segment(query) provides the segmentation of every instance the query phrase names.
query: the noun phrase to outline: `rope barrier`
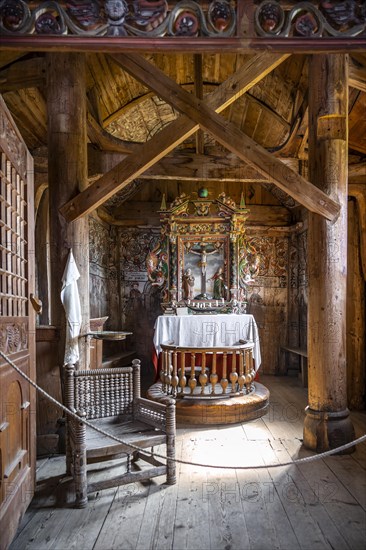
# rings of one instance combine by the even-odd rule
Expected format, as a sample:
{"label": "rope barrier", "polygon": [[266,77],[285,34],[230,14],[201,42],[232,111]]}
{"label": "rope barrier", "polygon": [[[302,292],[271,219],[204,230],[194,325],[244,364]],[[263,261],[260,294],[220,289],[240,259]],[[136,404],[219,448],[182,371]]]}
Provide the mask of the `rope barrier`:
{"label": "rope barrier", "polygon": [[24,373],[0,350],[0,356],[11,366],[30,384],[39,392],[68,415],[83,423],[97,432],[128,447],[133,450],[152,456],[167,460],[173,461],[180,464],[188,465],[207,468],[233,470],[252,470],[283,467],[297,465],[312,462],[343,451],[355,446],[366,440],[366,433],[353,441],[333,449],[308,457],[297,459],[283,463],[278,463],[265,465],[265,464],[253,466],[228,466],[205,464],[179,459],[173,459],[164,455],[146,450],[125,441],[115,436],[96,426],[87,420],[81,417],[59,402],[39,386],[30,378]]}

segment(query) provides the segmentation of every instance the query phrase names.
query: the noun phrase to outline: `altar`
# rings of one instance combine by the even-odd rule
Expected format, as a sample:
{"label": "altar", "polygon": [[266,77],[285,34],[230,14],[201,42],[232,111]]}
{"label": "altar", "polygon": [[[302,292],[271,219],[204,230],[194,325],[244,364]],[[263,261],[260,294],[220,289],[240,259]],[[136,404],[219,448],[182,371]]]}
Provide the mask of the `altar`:
{"label": "altar", "polygon": [[256,373],[261,363],[260,345],[257,325],[253,316],[249,314],[203,314],[192,315],[162,315],[157,318],[153,337],[155,358],[160,380],[148,389],[147,397],[156,400],[163,400],[167,395],[176,398],[177,421],[181,423],[196,424],[229,424],[255,419],[266,413],[269,401],[269,391],[256,380]]}
{"label": "altar", "polygon": [[253,315],[246,314],[248,285],[253,284],[260,268],[260,259],[254,247],[247,242],[245,235],[245,224],[248,212],[242,195],[239,205],[224,193],[211,200],[206,189],[202,188],[189,197],[183,193],[168,206],[163,198],[160,211],[161,227],[161,238],[148,255],[146,261],[147,272],[150,283],[161,290],[161,307],[164,313],[156,319],[153,338],[154,354],[154,363],[159,380],[148,389],[147,397],[156,400],[163,400],[168,396],[176,399],[177,421],[192,424],[227,424],[245,421],[262,416],[268,410],[269,392],[258,380],[256,373],[261,364],[261,356],[258,329]]}
{"label": "altar", "polygon": [[259,369],[261,362],[260,345],[257,325],[253,316],[249,314],[203,314],[199,315],[163,315],[158,317],[155,323],[155,329],[153,341],[157,358],[161,352],[161,343],[174,344],[178,346],[198,348],[202,347],[211,348],[220,348],[230,346],[241,343],[254,342],[253,355],[255,370]]}

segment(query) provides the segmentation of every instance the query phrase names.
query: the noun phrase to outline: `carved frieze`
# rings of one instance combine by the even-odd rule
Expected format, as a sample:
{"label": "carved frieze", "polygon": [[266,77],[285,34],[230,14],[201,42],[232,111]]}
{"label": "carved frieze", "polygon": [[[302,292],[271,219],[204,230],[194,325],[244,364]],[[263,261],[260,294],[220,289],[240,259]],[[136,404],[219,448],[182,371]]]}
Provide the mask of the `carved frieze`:
{"label": "carved frieze", "polygon": [[[240,40],[247,39],[267,38],[270,42],[277,39],[296,39],[296,46],[309,45],[309,39],[319,39],[346,38],[346,48],[366,34],[366,3],[362,0],[320,0],[316,1],[254,0],[250,1],[228,0],[210,0],[203,2],[196,0],[181,0],[175,3],[164,0],[35,0],[31,2],[24,0],[0,0],[0,34],[5,37],[23,36],[60,38],[59,42],[70,37],[111,39],[118,38],[150,38],[155,41],[165,37],[208,38],[212,48],[212,38],[225,39],[232,45],[234,40],[240,48]],[[334,47],[342,51],[342,43]]]}
{"label": "carved frieze", "polygon": [[229,233],[230,229],[230,223],[204,223],[190,224],[176,223],[176,230],[177,234],[182,235],[192,234],[197,235],[204,234]]}
{"label": "carved frieze", "polygon": [[75,0],[27,2],[23,0],[1,0],[0,5],[0,30],[5,34],[61,35],[122,37],[131,36],[160,37],[165,36],[209,36],[232,36],[236,28],[236,20],[237,2],[226,0],[214,0],[204,3],[193,0],[182,0],[176,3],[169,3],[165,0]]}
{"label": "carved frieze", "polygon": [[300,37],[304,38],[329,37],[353,37],[364,35],[366,30],[366,3],[362,0],[321,0],[317,2],[304,1],[296,2],[266,0],[259,3],[255,11],[255,28],[258,35],[265,37]]}

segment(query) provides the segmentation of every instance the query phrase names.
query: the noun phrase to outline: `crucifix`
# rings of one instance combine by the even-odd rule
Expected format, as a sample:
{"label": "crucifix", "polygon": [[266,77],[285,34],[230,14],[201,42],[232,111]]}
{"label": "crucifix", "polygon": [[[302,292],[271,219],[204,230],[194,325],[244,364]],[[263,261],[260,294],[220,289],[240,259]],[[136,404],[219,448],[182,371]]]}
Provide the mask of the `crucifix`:
{"label": "crucifix", "polygon": [[210,299],[207,295],[206,288],[206,284],[207,280],[206,278],[207,256],[209,255],[217,253],[220,246],[208,251],[207,248],[209,244],[204,242],[203,243],[199,243],[194,245],[194,247],[199,248],[195,250],[191,247],[190,252],[200,256],[200,260],[198,264],[201,269],[201,293],[195,298],[200,299]]}

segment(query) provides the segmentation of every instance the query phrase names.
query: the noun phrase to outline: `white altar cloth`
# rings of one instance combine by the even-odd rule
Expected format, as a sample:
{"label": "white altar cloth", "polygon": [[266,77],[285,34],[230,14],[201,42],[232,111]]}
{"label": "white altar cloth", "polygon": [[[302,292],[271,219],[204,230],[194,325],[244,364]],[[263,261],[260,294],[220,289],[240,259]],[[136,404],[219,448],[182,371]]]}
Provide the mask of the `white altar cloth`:
{"label": "white altar cloth", "polygon": [[255,363],[255,369],[257,370],[261,363],[261,356],[258,329],[253,315],[247,314],[226,314],[208,315],[204,314],[202,315],[184,315],[180,316],[170,315],[159,316],[155,323],[154,346],[158,357],[161,351],[161,344],[173,343],[183,347],[220,347],[238,344],[240,339],[254,342],[253,356]]}

